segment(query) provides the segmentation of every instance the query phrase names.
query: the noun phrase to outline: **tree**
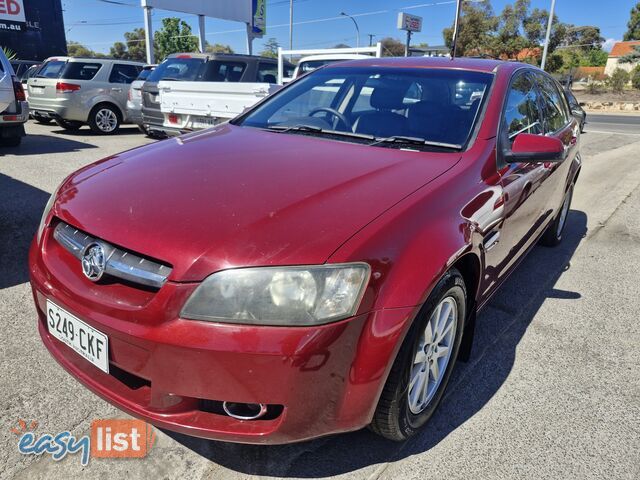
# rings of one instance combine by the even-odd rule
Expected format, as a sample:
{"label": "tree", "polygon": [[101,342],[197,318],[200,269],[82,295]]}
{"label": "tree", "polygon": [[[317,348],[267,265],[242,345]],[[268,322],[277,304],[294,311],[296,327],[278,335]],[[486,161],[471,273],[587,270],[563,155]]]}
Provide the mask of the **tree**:
{"label": "tree", "polygon": [[640,65],[638,65],[632,70],[631,75],[631,79],[632,85],[635,89],[639,89],[640,91]]}
{"label": "tree", "polygon": [[627,25],[628,29],[624,36],[624,41],[640,40],[640,2],[638,2],[632,9],[630,13],[630,17],[629,21]]}
{"label": "tree", "polygon": [[158,61],[162,60],[167,56],[173,53],[188,52],[193,52],[198,50],[198,40],[192,33],[191,27],[184,21],[174,17],[171,17],[162,19],[162,26],[155,35],[155,41],[157,45],[158,53]]}
{"label": "tree", "polygon": [[235,53],[231,46],[224,44],[217,43],[213,44],[209,44],[208,41],[205,46],[205,52],[210,53],[220,53],[231,54]]}
{"label": "tree", "polygon": [[636,45],[633,50],[629,53],[621,57],[619,60],[622,63],[632,63],[640,61],[640,45]]}
{"label": "tree", "polygon": [[264,57],[277,58],[278,54],[278,49],[280,45],[277,40],[277,39],[272,37],[267,40],[264,45],[264,49],[260,55]]}
{"label": "tree", "polygon": [[624,88],[630,79],[630,74],[626,71],[620,68],[616,68],[612,74],[608,79],[608,83],[609,85],[615,93],[619,93],[623,92]]}
{"label": "tree", "polygon": [[127,45],[122,42],[117,42],[113,43],[115,44],[110,48],[110,56],[114,58],[126,60],[130,59],[129,51],[128,53],[127,49]]}
{"label": "tree", "polygon": [[383,56],[389,56],[393,57],[400,56],[404,56],[405,52],[405,44],[398,40],[390,37],[386,37],[381,40]]}
{"label": "tree", "polygon": [[[499,22],[498,18],[494,16],[492,7],[489,1],[481,3],[477,3],[463,2],[458,34],[457,45],[457,56],[467,56],[476,54],[491,53],[493,38]],[[447,47],[451,47],[453,38],[453,27],[443,29],[443,36]]]}
{"label": "tree", "polygon": [[67,48],[68,56],[73,57],[94,57],[95,53],[90,49],[83,45],[78,42],[72,41],[67,41]]}
{"label": "tree", "polygon": [[607,62],[608,58],[608,53],[601,49],[590,49],[583,57],[581,61],[581,66],[605,66]]}
{"label": "tree", "polygon": [[[130,32],[125,32],[124,37],[130,59],[135,61],[146,62],[146,45],[145,28],[137,28]],[[154,45],[155,58],[158,58],[159,54],[157,50],[157,46]]]}
{"label": "tree", "polygon": [[343,43],[340,43],[336,45],[332,48],[352,48],[348,45]]}

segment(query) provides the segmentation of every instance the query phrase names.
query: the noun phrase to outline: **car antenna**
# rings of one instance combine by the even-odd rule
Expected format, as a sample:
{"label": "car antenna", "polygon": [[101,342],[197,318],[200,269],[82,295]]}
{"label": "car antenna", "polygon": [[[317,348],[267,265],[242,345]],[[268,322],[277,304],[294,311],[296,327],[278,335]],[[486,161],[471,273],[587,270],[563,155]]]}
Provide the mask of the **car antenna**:
{"label": "car antenna", "polygon": [[457,0],[456,5],[456,13],[454,25],[454,30],[452,40],[451,52],[450,53],[451,60],[454,60],[456,55],[456,51],[458,35],[460,15],[461,11],[461,5],[463,0]]}

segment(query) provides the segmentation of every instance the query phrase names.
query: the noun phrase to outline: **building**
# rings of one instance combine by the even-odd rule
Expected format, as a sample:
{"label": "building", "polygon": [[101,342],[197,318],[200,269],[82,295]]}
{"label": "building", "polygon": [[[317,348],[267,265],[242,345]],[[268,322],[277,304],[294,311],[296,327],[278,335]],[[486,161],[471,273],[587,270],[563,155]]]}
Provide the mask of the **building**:
{"label": "building", "polygon": [[632,52],[635,46],[640,46],[640,41],[626,41],[624,42],[619,42],[615,43],[609,55],[605,69],[605,74],[610,76],[618,67],[627,71],[631,71],[639,62],[627,63],[618,62],[620,58]]}
{"label": "building", "polygon": [[16,58],[20,60],[28,60],[41,61],[50,56],[63,55],[67,54],[65,30],[62,12],[61,0],[0,0],[0,46],[11,50],[16,53]]}

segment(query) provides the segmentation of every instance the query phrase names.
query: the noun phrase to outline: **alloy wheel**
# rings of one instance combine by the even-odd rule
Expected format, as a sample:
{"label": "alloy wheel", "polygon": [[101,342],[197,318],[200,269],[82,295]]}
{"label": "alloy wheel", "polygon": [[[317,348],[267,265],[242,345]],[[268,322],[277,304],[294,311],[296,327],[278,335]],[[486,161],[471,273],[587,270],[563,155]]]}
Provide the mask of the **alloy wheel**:
{"label": "alloy wheel", "polygon": [[96,114],[95,121],[96,125],[102,132],[109,133],[113,132],[117,126],[118,120],[116,113],[111,110],[107,108],[99,109]]}
{"label": "alloy wheel", "polygon": [[413,356],[413,364],[411,370],[408,392],[408,402],[410,411],[416,415],[424,411],[435,395],[448,367],[455,341],[458,315],[457,304],[454,298],[450,296],[443,299],[434,310],[422,334]]}

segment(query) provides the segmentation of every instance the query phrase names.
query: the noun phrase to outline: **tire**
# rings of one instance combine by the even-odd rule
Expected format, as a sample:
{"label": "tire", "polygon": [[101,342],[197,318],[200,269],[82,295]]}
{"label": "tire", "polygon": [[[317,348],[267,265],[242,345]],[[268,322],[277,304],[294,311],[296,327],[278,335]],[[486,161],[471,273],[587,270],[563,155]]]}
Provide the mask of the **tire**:
{"label": "tire", "polygon": [[33,118],[36,123],[47,125],[52,123],[52,119],[51,118],[43,117],[38,115],[34,115]]}
{"label": "tire", "polygon": [[83,125],[81,122],[65,120],[63,119],[57,119],[56,118],[55,123],[62,128],[69,131],[75,131],[79,130],[82,126]]}
{"label": "tire", "polygon": [[117,132],[122,122],[122,118],[118,109],[114,105],[104,103],[95,106],[90,112],[88,122],[91,129],[94,133],[102,135],[110,135]]}
{"label": "tire", "polygon": [[[377,406],[370,428],[376,433],[390,440],[403,441],[416,434],[431,418],[442,399],[455,364],[464,330],[466,314],[466,290],[463,278],[456,269],[452,269],[443,276],[436,286],[411,326],[395,360]],[[438,307],[442,306],[442,314],[446,312],[445,308],[453,307],[455,303],[455,310],[448,316],[446,325],[452,324],[448,329],[450,353],[445,362],[441,364],[435,356],[436,365],[442,365],[439,375],[439,380],[433,383],[431,393],[428,393],[432,375],[428,360],[432,354],[437,356],[438,351],[429,353],[432,343],[425,342],[426,327],[431,325],[432,316],[438,312]],[[411,379],[416,377],[418,371],[426,373],[426,392],[422,402],[411,402],[412,394],[421,390],[419,380],[412,387]],[[421,369],[418,362],[418,355],[424,356],[426,362]],[[445,341],[435,342],[439,346]]]}
{"label": "tire", "polygon": [[0,138],[0,146],[3,147],[16,147],[20,145],[22,140],[22,136],[16,136],[14,137]]}
{"label": "tire", "polygon": [[540,240],[541,245],[549,247],[555,247],[561,243],[564,229],[566,225],[566,221],[571,204],[574,186],[572,184],[566,193],[562,204],[558,213],[554,219],[547,228]]}

